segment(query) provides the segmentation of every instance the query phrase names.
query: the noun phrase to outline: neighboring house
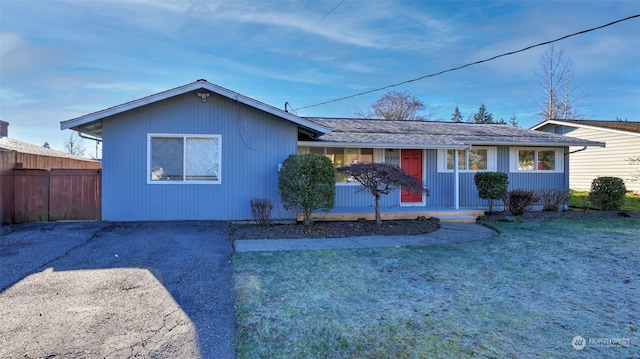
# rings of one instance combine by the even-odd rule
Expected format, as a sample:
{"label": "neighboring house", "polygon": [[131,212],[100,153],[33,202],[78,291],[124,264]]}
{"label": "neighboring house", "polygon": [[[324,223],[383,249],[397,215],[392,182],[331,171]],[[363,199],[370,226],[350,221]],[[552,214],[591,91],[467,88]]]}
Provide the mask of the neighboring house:
{"label": "neighboring house", "polygon": [[640,122],[616,121],[568,120],[547,120],[531,128],[535,130],[606,143],[606,147],[589,149],[588,151],[581,151],[582,147],[572,147],[570,170],[570,188],[576,190],[589,190],[593,179],[602,176],[612,176],[621,178],[625,181],[626,189],[640,193],[640,180],[631,176],[640,174],[640,162],[632,163],[629,158],[640,158]]}
{"label": "neighboring house", "polygon": [[[99,168],[99,162],[89,159],[76,156],[63,152],[37,145],[25,142],[8,137],[8,129],[9,123],[0,120],[0,151],[15,151],[16,153],[42,156],[33,163],[22,163],[19,165],[23,168],[42,169],[49,169],[56,166],[55,164],[57,159],[68,159],[88,164],[89,168]],[[32,157],[35,159],[38,157]]]}
{"label": "neighboring house", "polygon": [[[243,220],[252,219],[250,204],[251,199],[264,198],[274,202],[273,219],[293,219],[297,213],[283,210],[278,189],[278,170],[283,161],[292,153],[323,153],[339,166],[355,162],[376,161],[394,163],[425,182],[431,191],[431,196],[412,196],[396,192],[384,197],[382,205],[388,212],[405,208],[486,207],[488,202],[478,198],[473,178],[475,172],[484,170],[508,172],[511,188],[541,189],[546,188],[568,188],[568,146],[601,146],[601,143],[501,125],[484,125],[460,123],[342,119],[302,118],[202,80],[61,123],[61,129],[72,129],[103,140],[103,220]],[[359,186],[345,178],[338,177],[335,212],[360,208],[370,212],[373,204],[371,196],[358,190]]]}

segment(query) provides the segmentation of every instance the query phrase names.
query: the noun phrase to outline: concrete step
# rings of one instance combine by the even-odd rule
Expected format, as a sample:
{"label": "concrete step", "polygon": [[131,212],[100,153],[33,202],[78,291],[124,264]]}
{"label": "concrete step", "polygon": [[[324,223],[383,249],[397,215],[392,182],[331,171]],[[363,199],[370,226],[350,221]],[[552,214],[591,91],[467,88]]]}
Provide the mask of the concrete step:
{"label": "concrete step", "polygon": [[476,223],[477,218],[476,216],[464,215],[436,215],[438,216],[434,216],[431,218],[437,222],[444,223]]}

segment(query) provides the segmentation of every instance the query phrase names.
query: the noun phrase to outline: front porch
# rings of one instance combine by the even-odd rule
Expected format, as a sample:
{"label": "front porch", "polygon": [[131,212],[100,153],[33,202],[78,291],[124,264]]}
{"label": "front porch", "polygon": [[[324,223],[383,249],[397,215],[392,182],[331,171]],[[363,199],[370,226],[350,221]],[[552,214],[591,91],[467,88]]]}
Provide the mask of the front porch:
{"label": "front porch", "polygon": [[[422,218],[431,219],[444,223],[476,223],[477,218],[485,215],[484,210],[475,208],[463,208],[457,209],[446,207],[408,207],[394,206],[392,207],[381,207],[381,216],[382,220],[401,220]],[[356,221],[362,219],[371,220],[375,220],[375,207],[341,207],[332,209],[329,213],[324,213],[320,212],[312,214],[313,221]],[[297,220],[303,221],[303,215],[298,213]]]}

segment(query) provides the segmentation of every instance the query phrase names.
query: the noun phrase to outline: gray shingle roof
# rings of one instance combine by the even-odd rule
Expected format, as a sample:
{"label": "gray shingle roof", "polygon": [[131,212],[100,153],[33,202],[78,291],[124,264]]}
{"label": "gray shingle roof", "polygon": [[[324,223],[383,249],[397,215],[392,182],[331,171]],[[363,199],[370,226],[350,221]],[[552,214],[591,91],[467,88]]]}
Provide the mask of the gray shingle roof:
{"label": "gray shingle roof", "polygon": [[588,120],[569,120],[551,119],[543,122],[532,127],[533,129],[537,129],[542,127],[549,123],[553,124],[580,127],[581,125],[598,127],[608,129],[624,131],[632,133],[640,133],[640,122],[632,121],[610,121]]}
{"label": "gray shingle roof", "polygon": [[78,160],[93,161],[87,158],[79,157],[63,152],[24,142],[14,139],[6,137],[0,137],[0,150],[13,150],[21,153],[25,153],[46,156],[54,157],[69,158]]}
{"label": "gray shingle roof", "polygon": [[154,103],[176,96],[192,92],[195,100],[197,92],[202,90],[209,91],[213,93],[266,112],[292,122],[312,133],[317,134],[329,132],[327,128],[320,127],[316,124],[296,115],[282,110],[214,84],[210,83],[203,79],[178,87],[102,110],[72,119],[60,122],[62,130],[67,129],[72,129],[98,138],[102,138],[102,120],[111,116]]}
{"label": "gray shingle roof", "polygon": [[506,145],[539,146],[602,146],[602,143],[574,138],[538,131],[497,124],[481,124],[423,121],[398,121],[367,119],[329,118],[305,117],[309,120],[331,129],[332,133],[319,136],[316,141],[345,145],[383,147],[391,145],[398,147],[442,148],[453,147],[467,147],[471,145]]}

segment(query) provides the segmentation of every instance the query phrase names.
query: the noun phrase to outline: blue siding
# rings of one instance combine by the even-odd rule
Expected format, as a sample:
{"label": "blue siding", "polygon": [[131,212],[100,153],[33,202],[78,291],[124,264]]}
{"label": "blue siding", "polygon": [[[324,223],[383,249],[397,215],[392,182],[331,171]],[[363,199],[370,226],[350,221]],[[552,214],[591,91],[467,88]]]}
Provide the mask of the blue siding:
{"label": "blue siding", "polygon": [[[188,93],[150,105],[144,106],[103,120],[103,220],[239,220],[252,219],[249,201],[256,198],[267,198],[275,204],[272,218],[295,218],[295,213],[282,209],[277,186],[278,176],[278,165],[297,149],[297,125],[261,111],[214,94],[204,103],[193,93]],[[222,136],[221,184],[147,184],[147,133],[198,134],[218,134]]]}
{"label": "blue siding", "polygon": [[[336,208],[343,207],[375,207],[375,198],[367,191],[361,191],[362,186],[358,185],[336,185],[336,191],[335,206]],[[399,206],[400,195],[399,191],[395,191],[387,195],[381,196],[380,205],[386,207]]]}
{"label": "blue siding", "polygon": [[[559,189],[568,189],[568,155],[564,159],[565,173],[511,173],[509,164],[510,158],[510,148],[506,146],[497,146],[497,171],[507,173],[509,178],[509,190],[518,189],[531,189],[537,191],[550,188]],[[430,191],[430,196],[426,197],[425,207],[454,207],[454,187],[455,181],[454,174],[450,172],[440,173],[437,169],[437,150],[430,149],[425,151],[425,171],[424,176],[427,187]],[[488,200],[479,198],[474,179],[475,173],[461,172],[459,176],[459,198],[461,207],[488,207]],[[368,207],[374,204],[372,196],[366,192],[357,192],[360,186],[336,186],[336,208],[343,207]],[[400,195],[397,191],[381,198],[381,206],[386,207],[400,206]],[[387,160],[397,165],[397,159]]]}

